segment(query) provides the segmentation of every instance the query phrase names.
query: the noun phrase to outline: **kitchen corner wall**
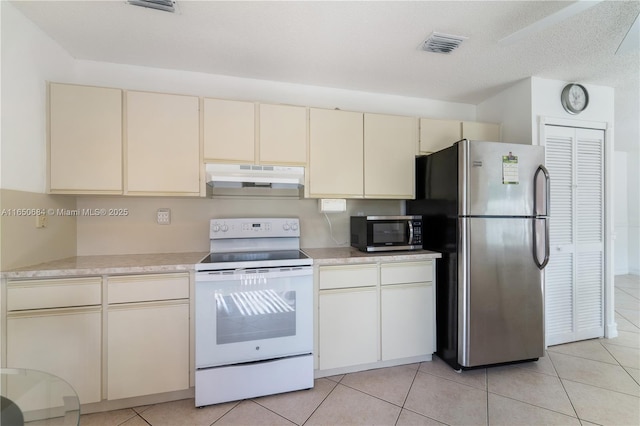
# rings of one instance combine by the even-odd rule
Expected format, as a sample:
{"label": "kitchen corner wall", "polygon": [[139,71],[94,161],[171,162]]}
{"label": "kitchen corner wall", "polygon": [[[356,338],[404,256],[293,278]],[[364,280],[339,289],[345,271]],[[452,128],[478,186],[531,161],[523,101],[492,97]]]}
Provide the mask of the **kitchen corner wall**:
{"label": "kitchen corner wall", "polygon": [[[209,251],[209,220],[213,218],[242,217],[299,217],[301,222],[301,247],[312,247],[348,246],[350,241],[349,228],[349,216],[360,214],[400,214],[402,201],[396,200],[347,200],[347,212],[324,214],[319,212],[318,199],[285,199],[217,198],[213,199],[191,198],[121,197],[77,197],[77,209],[126,209],[128,214],[124,216],[77,216],[77,255],[93,255]],[[167,225],[157,225],[156,214],[159,208],[171,208],[171,223]],[[331,223],[330,229],[327,217]]]}
{"label": "kitchen corner wall", "polygon": [[[37,193],[4,189],[0,189],[0,207],[4,213],[0,218],[0,227],[1,231],[0,246],[1,259],[0,270],[4,271],[15,268],[44,262],[76,255],[76,217],[62,214],[63,212],[76,210],[76,199],[72,196],[59,196]],[[51,210],[47,216],[47,226],[42,228],[36,228],[36,217],[34,213],[38,210]]]}

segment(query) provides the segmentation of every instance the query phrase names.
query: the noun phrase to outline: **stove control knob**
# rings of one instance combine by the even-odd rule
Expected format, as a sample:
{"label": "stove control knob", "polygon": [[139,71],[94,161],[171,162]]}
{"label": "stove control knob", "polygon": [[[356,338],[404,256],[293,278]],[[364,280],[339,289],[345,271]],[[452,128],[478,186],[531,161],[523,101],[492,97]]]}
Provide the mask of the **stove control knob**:
{"label": "stove control knob", "polygon": [[220,226],[216,224],[215,224],[212,229],[214,231],[212,232],[216,232],[220,231]]}
{"label": "stove control knob", "polygon": [[223,232],[227,232],[229,228],[228,225],[224,224],[226,225],[222,225],[221,228],[221,229]]}
{"label": "stove control knob", "polygon": [[294,223],[292,224],[291,225],[291,230],[296,231],[298,229],[298,225]]}
{"label": "stove control knob", "polygon": [[290,228],[289,224],[287,223],[286,222],[283,226],[283,229],[286,231],[288,231]]}

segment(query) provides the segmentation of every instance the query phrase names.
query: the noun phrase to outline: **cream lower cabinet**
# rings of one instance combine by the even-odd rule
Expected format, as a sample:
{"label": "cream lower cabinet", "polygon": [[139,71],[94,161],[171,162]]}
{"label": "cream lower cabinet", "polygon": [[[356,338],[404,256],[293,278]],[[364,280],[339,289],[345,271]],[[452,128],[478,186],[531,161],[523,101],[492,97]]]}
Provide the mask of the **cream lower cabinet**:
{"label": "cream lower cabinet", "polygon": [[319,368],[323,370],[376,362],[378,358],[378,299],[376,287],[363,287],[361,288],[321,291],[319,298]]}
{"label": "cream lower cabinet", "polygon": [[379,322],[377,278],[377,264],[358,265],[320,266],[318,272],[319,287],[318,308],[318,363],[320,371],[376,362],[379,356],[378,326]]}
{"label": "cream lower cabinet", "polygon": [[318,267],[318,294],[317,349],[319,370],[332,370],[330,374],[357,371],[363,367],[370,368],[378,363],[382,366],[428,359],[435,350],[435,316],[433,274],[433,261],[388,262],[357,265],[322,265]]}
{"label": "cream lower cabinet", "polygon": [[7,319],[6,366],[10,368],[23,368],[39,370],[53,374],[68,382],[76,392],[82,405],[101,401],[102,314],[101,309],[101,277],[85,278],[51,279],[9,281],[7,287]]}
{"label": "cream lower cabinet", "polygon": [[111,400],[181,390],[189,388],[189,274],[157,274],[133,276],[108,277],[107,345],[107,399]]}
{"label": "cream lower cabinet", "polygon": [[382,263],[381,268],[381,356],[382,361],[418,356],[433,353],[435,349],[434,327],[435,327],[434,289],[432,281],[433,266],[431,261],[420,262]]}

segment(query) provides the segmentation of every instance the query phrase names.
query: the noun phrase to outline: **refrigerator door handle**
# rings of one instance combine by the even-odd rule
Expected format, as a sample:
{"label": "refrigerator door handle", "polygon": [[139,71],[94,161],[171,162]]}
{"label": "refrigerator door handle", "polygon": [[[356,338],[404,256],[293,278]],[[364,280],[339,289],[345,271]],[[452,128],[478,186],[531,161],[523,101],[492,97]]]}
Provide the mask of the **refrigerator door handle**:
{"label": "refrigerator door handle", "polygon": [[[541,270],[545,268],[549,261],[550,250],[549,241],[549,229],[548,218],[537,219],[537,218],[532,221],[533,230],[532,234],[533,240],[533,255],[534,261],[537,267]],[[542,262],[539,261],[538,256],[537,224],[539,219],[544,221],[544,258]]]}
{"label": "refrigerator door handle", "polygon": [[548,171],[544,165],[539,165],[534,175],[533,182],[533,202],[534,216],[539,216],[537,203],[538,195],[538,176],[541,171],[544,175],[545,181],[545,212],[541,215],[545,216],[549,216],[550,197],[550,179]]}

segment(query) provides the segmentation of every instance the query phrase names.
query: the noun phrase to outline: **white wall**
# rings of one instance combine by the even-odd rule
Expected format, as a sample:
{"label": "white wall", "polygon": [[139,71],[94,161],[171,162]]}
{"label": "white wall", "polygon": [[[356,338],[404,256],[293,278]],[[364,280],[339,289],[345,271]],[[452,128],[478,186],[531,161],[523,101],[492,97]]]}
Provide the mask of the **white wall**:
{"label": "white wall", "polygon": [[[616,89],[615,96],[615,106],[616,110],[615,123],[615,150],[626,154],[627,162],[627,176],[619,179],[625,178],[627,183],[627,200],[626,204],[628,221],[626,233],[628,256],[628,272],[640,275],[640,81],[640,77],[627,87]],[[618,232],[617,237],[621,237]]]}
{"label": "white wall", "polygon": [[[563,89],[568,82],[531,77],[531,108],[533,124],[532,131],[532,139],[538,144],[539,132],[538,122],[541,117],[548,117],[559,118],[567,120],[574,120],[577,127],[582,122],[594,122],[607,123],[612,127],[614,122],[614,89],[610,87],[583,84],[589,93],[589,106],[583,112],[578,115],[572,115],[565,111],[561,103],[560,96]],[[607,143],[613,147],[613,140],[607,140]]]}
{"label": "white wall", "polygon": [[46,151],[45,147],[46,133],[46,80],[65,80],[71,78],[74,59],[56,43],[6,1],[1,1],[0,5],[2,9],[1,26],[2,36],[1,55],[2,73],[1,80],[2,125],[0,140],[1,157],[0,188],[43,193],[46,186]]}
{"label": "white wall", "polygon": [[614,228],[615,232],[614,249],[614,271],[616,275],[629,274],[629,231],[628,208],[628,183],[627,179],[628,167],[628,156],[626,152],[616,151],[614,155],[614,203],[615,207],[614,214]]}
{"label": "white wall", "polygon": [[477,121],[502,123],[501,132],[503,141],[512,143],[533,144],[532,135],[532,113],[531,109],[532,101],[531,79],[527,78],[516,83],[492,97],[477,105],[476,113]]}
{"label": "white wall", "polygon": [[475,120],[475,106],[470,104],[447,102],[422,98],[416,98],[323,87],[191,72],[89,61],[76,61],[73,80],[64,82],[101,86],[115,87],[133,90],[142,90],[241,100],[278,103],[348,110],[464,120]]}

